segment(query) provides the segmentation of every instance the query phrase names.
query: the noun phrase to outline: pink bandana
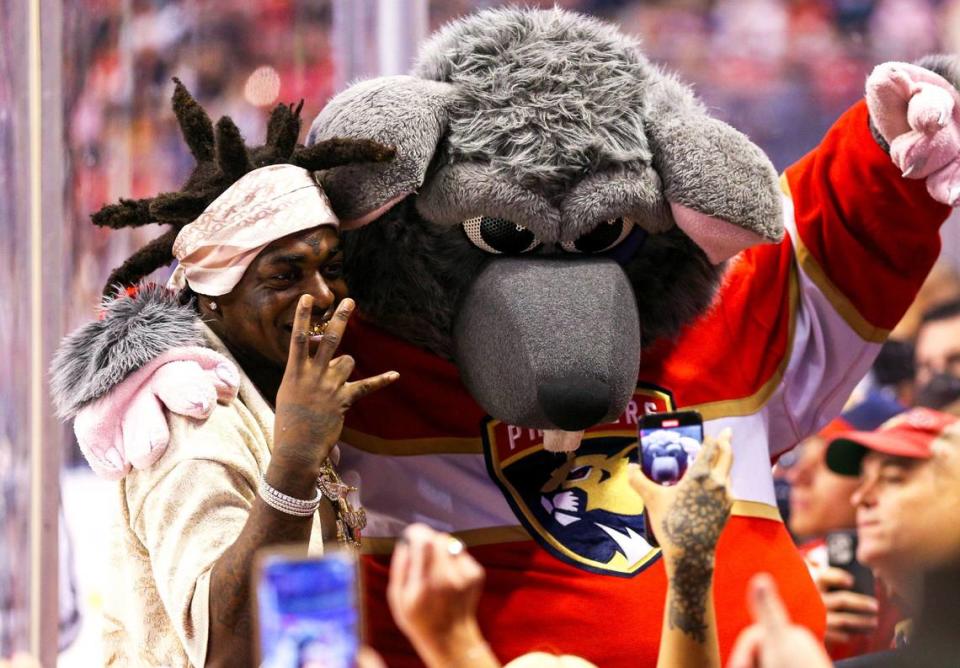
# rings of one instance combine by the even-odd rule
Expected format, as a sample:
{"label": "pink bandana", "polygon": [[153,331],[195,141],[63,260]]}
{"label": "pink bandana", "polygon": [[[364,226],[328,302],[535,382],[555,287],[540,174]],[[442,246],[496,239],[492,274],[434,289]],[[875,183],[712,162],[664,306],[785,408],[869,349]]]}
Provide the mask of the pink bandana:
{"label": "pink bandana", "polygon": [[248,266],[265,247],[276,240],[297,232],[325,225],[337,227],[339,223],[327,198],[308,170],[290,164],[282,164],[260,168],[246,174],[221,195],[193,222],[183,227],[174,242],[173,253],[179,263],[167,286],[179,290],[187,285],[198,294],[216,296],[228,293],[239,283]]}

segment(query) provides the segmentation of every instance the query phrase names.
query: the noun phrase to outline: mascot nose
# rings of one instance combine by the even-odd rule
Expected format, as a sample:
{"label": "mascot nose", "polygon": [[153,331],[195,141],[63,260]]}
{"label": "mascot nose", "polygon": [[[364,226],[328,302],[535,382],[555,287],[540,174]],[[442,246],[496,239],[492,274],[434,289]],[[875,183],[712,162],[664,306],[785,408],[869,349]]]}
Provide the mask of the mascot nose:
{"label": "mascot nose", "polygon": [[620,265],[606,258],[567,258],[536,257],[497,258],[487,263],[470,286],[457,313],[454,329],[454,355],[463,380],[473,397],[491,416],[508,424],[535,429],[577,431],[621,416],[635,390],[640,358],[640,328],[634,292]]}
{"label": "mascot nose", "polygon": [[562,378],[542,384],[538,393],[538,399],[544,413],[560,430],[571,431],[581,431],[599,422],[606,414],[608,410],[609,387],[602,381],[569,375]]}

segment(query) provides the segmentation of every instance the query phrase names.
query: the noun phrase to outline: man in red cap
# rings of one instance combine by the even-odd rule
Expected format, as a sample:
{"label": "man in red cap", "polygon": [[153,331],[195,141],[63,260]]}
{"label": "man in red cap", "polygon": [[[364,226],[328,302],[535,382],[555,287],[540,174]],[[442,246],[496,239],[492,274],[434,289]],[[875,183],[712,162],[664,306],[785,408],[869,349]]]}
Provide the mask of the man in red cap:
{"label": "man in red cap", "polygon": [[859,484],[855,477],[838,475],[827,468],[825,458],[827,445],[834,436],[853,431],[874,430],[905,409],[899,403],[878,392],[871,392],[817,434],[805,440],[796,448],[782,457],[778,464],[790,485],[788,527],[799,541],[799,548],[821,593],[827,612],[827,628],[824,640],[830,656],[834,661],[888,648],[901,613],[888,600],[882,587],[856,592],[855,579],[847,570],[830,566],[827,541],[848,540],[855,535],[856,511],[850,499]]}
{"label": "man in red cap", "polygon": [[[856,511],[858,538],[857,559],[872,569],[887,585],[906,611],[917,611],[924,573],[956,564],[960,558],[960,527],[955,518],[960,503],[960,420],[952,415],[924,408],[915,408],[890,420],[874,432],[850,432],[837,437],[829,444],[826,454],[827,467],[840,475],[860,476],[860,483],[852,498]],[[898,643],[906,637],[898,632]]]}

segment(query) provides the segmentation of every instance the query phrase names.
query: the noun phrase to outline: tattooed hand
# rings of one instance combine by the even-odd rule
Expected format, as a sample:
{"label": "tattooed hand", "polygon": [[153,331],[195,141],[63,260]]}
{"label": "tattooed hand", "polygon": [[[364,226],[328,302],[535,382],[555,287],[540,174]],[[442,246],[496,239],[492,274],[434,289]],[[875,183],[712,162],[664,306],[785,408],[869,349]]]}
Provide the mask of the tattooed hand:
{"label": "tattooed hand", "polygon": [[731,434],[728,428],[717,439],[707,438],[696,460],[678,485],[662,486],[648,479],[635,464],[631,473],[631,484],[643,499],[661,547],[671,589],[667,613],[671,628],[677,628],[699,642],[705,642],[707,599],[712,581],[716,546],[723,528],[729,516],[732,503],[729,490],[729,475],[732,464]]}
{"label": "tattooed hand", "polygon": [[312,297],[303,294],[297,306],[286,369],[277,395],[275,432],[276,447],[273,459],[310,472],[313,479],[340,435],[346,410],[358,399],[395,381],[400,376],[395,371],[353,382],[346,382],[354,368],[354,360],[348,355],[333,358],[354,307],[354,302],[348,298],[342,301],[322,334],[311,334]]}

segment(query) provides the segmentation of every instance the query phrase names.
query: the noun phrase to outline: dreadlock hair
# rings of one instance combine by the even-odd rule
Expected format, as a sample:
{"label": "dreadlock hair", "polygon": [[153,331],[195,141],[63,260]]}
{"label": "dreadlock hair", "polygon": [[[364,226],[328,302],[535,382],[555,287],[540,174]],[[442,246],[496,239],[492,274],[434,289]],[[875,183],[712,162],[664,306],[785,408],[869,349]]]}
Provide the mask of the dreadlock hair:
{"label": "dreadlock hair", "polygon": [[249,148],[231,117],[221,117],[215,127],[206,112],[191,95],[179,79],[174,78],[173,110],[186,143],[197,164],[180,190],[142,199],[120,199],[118,204],[106,205],[90,217],[95,225],[116,229],[141,226],[153,223],[170,225],[170,229],[144,246],[111,272],[103,291],[105,297],[121,292],[158,268],[173,262],[173,244],[180,230],[195,219],[218,197],[245,174],[259,168],[276,164],[292,164],[311,171],[322,170],[357,162],[379,162],[393,159],[394,149],[369,140],[334,138],[306,147],[297,143],[301,127],[302,99],[298,105],[279,105],[273,109],[268,124],[265,145]]}

